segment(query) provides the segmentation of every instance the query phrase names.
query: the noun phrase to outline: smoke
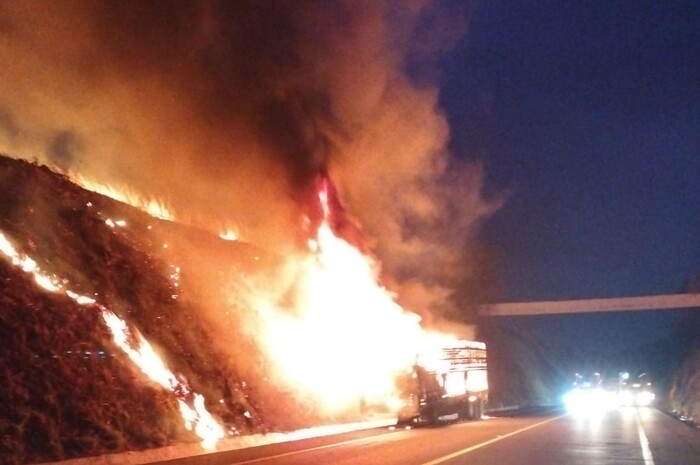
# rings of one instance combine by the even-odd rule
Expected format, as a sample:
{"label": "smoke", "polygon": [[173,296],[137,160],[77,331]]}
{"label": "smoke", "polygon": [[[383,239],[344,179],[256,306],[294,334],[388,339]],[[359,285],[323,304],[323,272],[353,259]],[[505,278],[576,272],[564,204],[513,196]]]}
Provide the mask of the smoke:
{"label": "smoke", "polygon": [[242,239],[277,251],[293,246],[289,231],[297,229],[306,206],[309,185],[320,171],[326,171],[335,182],[347,212],[362,225],[387,273],[394,279],[403,303],[414,311],[445,310],[459,275],[470,271],[461,260],[463,244],[473,239],[480,222],[498,208],[500,201],[486,201],[480,193],[484,175],[478,166],[455,163],[446,151],[450,130],[438,103],[436,60],[466,29],[468,10],[445,11],[445,5],[424,1],[393,2],[363,1],[174,1],[168,2],[65,0],[46,1],[2,2],[0,11],[0,151],[55,165],[105,183],[125,184],[147,196],[165,199],[179,218],[196,223],[236,226]]}

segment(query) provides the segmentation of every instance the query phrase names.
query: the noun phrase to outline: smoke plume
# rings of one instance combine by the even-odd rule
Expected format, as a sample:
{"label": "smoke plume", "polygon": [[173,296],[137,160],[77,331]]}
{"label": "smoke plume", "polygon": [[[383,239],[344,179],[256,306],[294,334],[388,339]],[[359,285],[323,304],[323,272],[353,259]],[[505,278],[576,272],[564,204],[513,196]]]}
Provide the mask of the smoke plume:
{"label": "smoke plume", "polygon": [[103,182],[121,184],[169,203],[178,217],[197,224],[236,226],[242,239],[276,251],[292,246],[288,232],[298,228],[313,178],[320,172],[328,172],[348,213],[362,226],[387,274],[393,278],[405,305],[416,311],[441,308],[449,299],[459,274],[472,272],[461,261],[463,244],[472,238],[481,220],[498,208],[498,201],[487,201],[481,196],[482,173],[478,166],[454,163],[446,150],[450,129],[439,107],[434,58],[466,30],[467,11],[444,11],[444,5],[423,1],[171,1],[167,2],[67,0],[3,2],[0,7],[0,152],[53,165]]}

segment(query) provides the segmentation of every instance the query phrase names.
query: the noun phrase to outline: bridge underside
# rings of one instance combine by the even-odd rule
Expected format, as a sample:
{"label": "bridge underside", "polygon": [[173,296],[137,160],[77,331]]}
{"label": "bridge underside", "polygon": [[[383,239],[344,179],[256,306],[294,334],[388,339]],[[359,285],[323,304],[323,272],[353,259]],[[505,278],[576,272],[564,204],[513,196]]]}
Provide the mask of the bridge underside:
{"label": "bridge underside", "polygon": [[527,302],[500,303],[484,305],[480,310],[480,316],[503,316],[565,314],[580,313],[609,312],[693,308],[700,309],[700,293],[680,294],[632,297],[555,301]]}

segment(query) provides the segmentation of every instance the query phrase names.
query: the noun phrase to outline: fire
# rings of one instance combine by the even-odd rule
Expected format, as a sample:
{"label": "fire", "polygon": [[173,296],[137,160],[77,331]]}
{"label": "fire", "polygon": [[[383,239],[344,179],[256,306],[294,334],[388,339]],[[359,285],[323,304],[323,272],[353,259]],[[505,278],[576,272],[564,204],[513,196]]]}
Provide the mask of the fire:
{"label": "fire", "polygon": [[299,268],[299,296],[294,314],[271,311],[266,313],[267,347],[287,381],[320,399],[326,409],[331,412],[347,411],[358,406],[362,398],[385,398],[389,403],[395,392],[395,376],[415,363],[417,353],[428,347],[439,346],[447,340],[455,340],[450,336],[428,332],[420,326],[420,317],[403,309],[395,300],[394,295],[378,283],[378,266],[372,259],[334,233],[329,221],[331,207],[328,201],[328,190],[325,184],[321,189],[318,197],[323,213],[323,219],[317,230],[315,238],[310,240],[308,253],[301,258]]}
{"label": "fire", "polygon": [[[169,221],[175,221],[175,215],[172,209],[163,200],[154,198],[147,198],[140,194],[129,188],[96,182],[78,174],[67,174],[71,181],[87,190],[97,193],[134,207],[156,218]],[[240,235],[236,228],[227,227],[218,233],[220,238],[227,241],[239,241]],[[125,220],[115,220],[108,218],[104,221],[110,228],[121,227],[126,227],[127,224]],[[92,202],[87,205],[92,207]]]}
{"label": "fire", "polygon": [[[155,352],[149,342],[137,331],[131,332],[128,327],[125,321],[103,307],[100,307],[102,317],[112,334],[114,342],[150,379],[169,391],[173,391],[181,385],[184,387],[185,394],[189,392],[189,388],[183,383],[167,368],[162,360]],[[129,342],[130,336],[135,336],[137,341],[135,349]]]}
{"label": "fire", "polygon": [[225,436],[223,427],[213,418],[204,405],[204,398],[199,394],[193,392],[186,380],[170,371],[149,343],[137,329],[129,327],[126,322],[104,306],[98,303],[92,298],[65,288],[67,281],[43,273],[35,260],[17,251],[4,234],[0,231],[0,252],[11,261],[13,265],[32,275],[36,283],[48,291],[63,294],[82,306],[90,306],[98,310],[110,332],[114,342],[147,377],[174,395],[177,399],[186,428],[193,431],[200,437],[203,449],[213,449],[216,445],[217,441]]}
{"label": "fire", "polygon": [[226,241],[237,241],[238,239],[238,233],[232,229],[227,229],[219,233],[219,237]]}
{"label": "fire", "polygon": [[[187,429],[192,430],[202,439],[202,448],[211,449],[215,448],[217,441],[225,436],[223,428],[206,409],[203,396],[192,391],[185,379],[178,377],[167,368],[163,361],[156,353],[148,341],[137,330],[129,331],[126,322],[105,308],[100,306],[102,317],[112,333],[114,341],[120,348],[145,375],[165,389],[175,394]],[[136,338],[135,348],[129,342],[130,336]]]}
{"label": "fire", "polygon": [[[175,221],[175,216],[171,209],[162,201],[152,198],[146,198],[130,189],[101,183],[88,179],[81,175],[73,174],[69,174],[69,178],[75,183],[88,190],[127,204],[139,209],[157,218],[170,221]],[[124,226],[115,221],[110,227],[119,226]]]}
{"label": "fire", "polygon": [[[410,368],[421,354],[432,354],[437,347],[452,343],[457,339],[449,335],[426,331],[421,325],[419,316],[404,309],[395,301],[395,296],[378,283],[378,263],[335,233],[331,221],[334,205],[327,180],[317,193],[322,216],[305,253],[290,258],[295,274],[294,298],[290,308],[282,310],[266,296],[252,305],[263,321],[261,340],[281,378],[321,405],[329,414],[356,410],[363,399],[383,399],[388,406],[396,400],[396,375]],[[203,447],[212,449],[225,434],[223,428],[206,409],[204,398],[193,391],[184,378],[172,372],[139,331],[91,297],[78,294],[67,288],[69,281],[45,274],[33,259],[21,253],[0,233],[0,251],[25,272],[31,274],[38,285],[50,292],[62,293],[80,305],[96,309],[109,329],[114,342],[147,377],[176,397],[185,426],[201,438]],[[81,176],[72,176],[73,180],[85,188],[139,208],[159,218],[173,220],[175,216],[163,203],[103,184],[92,182]],[[174,300],[178,297],[180,268],[173,265],[169,277]],[[225,240],[238,240],[238,233],[229,227],[218,235]],[[126,220],[105,219],[106,225],[111,228],[127,226]],[[309,228],[313,221],[306,217],[305,224]]]}

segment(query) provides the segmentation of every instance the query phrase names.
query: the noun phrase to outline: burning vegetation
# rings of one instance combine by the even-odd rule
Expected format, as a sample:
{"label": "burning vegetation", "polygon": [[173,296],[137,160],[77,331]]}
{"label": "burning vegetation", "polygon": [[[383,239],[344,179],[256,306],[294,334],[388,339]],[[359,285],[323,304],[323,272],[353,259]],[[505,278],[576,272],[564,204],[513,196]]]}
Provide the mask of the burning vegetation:
{"label": "burning vegetation", "polygon": [[[157,446],[176,441],[188,441],[199,437],[207,447],[225,434],[243,434],[264,430],[268,427],[248,400],[248,390],[230,359],[215,351],[207,341],[212,334],[198,315],[198,309],[181,292],[180,270],[159,235],[181,235],[177,227],[76,187],[63,177],[36,166],[3,158],[0,179],[2,186],[0,238],[2,281],[2,326],[5,358],[2,369],[4,415],[0,420],[2,442],[0,448],[3,461],[22,463]],[[214,421],[204,406],[204,395],[211,400],[209,408],[219,419]],[[278,429],[298,426],[278,424]]]}
{"label": "burning vegetation", "polygon": [[395,376],[413,365],[416,354],[455,339],[448,335],[424,330],[417,315],[401,309],[390,292],[378,284],[378,265],[354,246],[334,234],[332,188],[325,177],[318,184],[318,215],[302,218],[303,229],[313,233],[294,255],[284,257],[206,232],[167,221],[80,188],[64,176],[25,162],[1,158],[0,266],[3,286],[2,318],[7,362],[2,365],[3,403],[12,407],[1,420],[2,457],[21,463],[152,447],[198,439],[204,448],[213,448],[222,437],[268,431],[286,431],[323,423],[362,419],[361,404],[367,399],[381,399],[387,412],[396,396]]}
{"label": "burning vegetation", "polygon": [[[468,291],[484,288],[472,245],[478,225],[502,203],[483,199],[481,167],[451,160],[448,153],[448,124],[440,109],[429,57],[454,43],[463,30],[469,11],[446,11],[429,1],[404,4],[371,1],[99,2],[77,0],[68,2],[11,2],[0,5],[0,87],[0,152],[36,160],[43,166],[4,158],[0,160],[0,233],[2,238],[3,332],[13,328],[6,352],[12,360],[1,367],[4,384],[14,386],[1,400],[15,410],[0,423],[0,452],[11,461],[37,461],[199,440],[209,447],[221,436],[286,430],[356,418],[363,397],[392,398],[392,374],[410,364],[416,352],[452,336],[427,331],[421,322],[443,320],[446,314],[466,322]],[[29,431],[39,431],[45,441],[33,442]]]}

